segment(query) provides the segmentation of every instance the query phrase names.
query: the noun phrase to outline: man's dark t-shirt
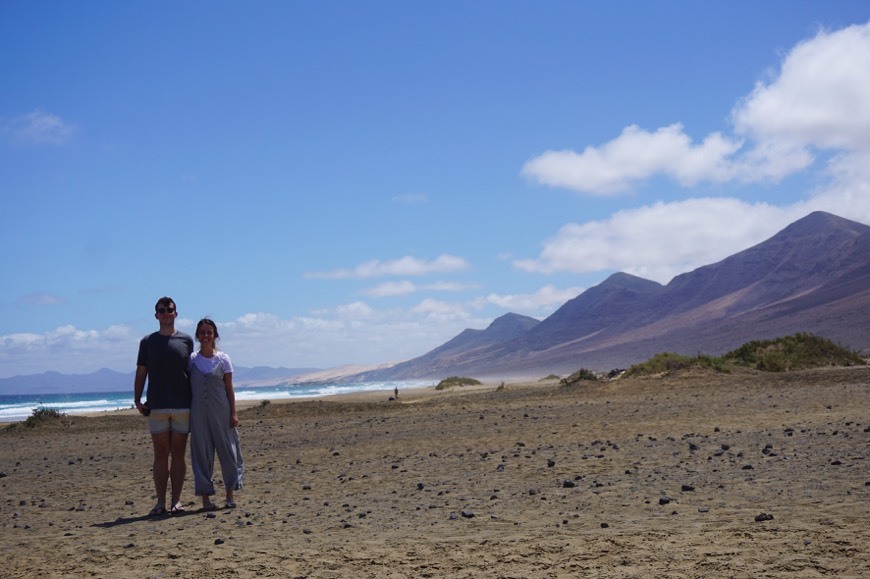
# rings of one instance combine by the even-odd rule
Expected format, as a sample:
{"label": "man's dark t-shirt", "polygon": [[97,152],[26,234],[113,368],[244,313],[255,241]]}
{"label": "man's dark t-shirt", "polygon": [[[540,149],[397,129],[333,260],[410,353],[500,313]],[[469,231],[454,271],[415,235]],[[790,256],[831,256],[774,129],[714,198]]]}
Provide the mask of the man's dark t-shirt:
{"label": "man's dark t-shirt", "polygon": [[190,408],[192,395],[188,367],[188,361],[193,349],[193,338],[182,332],[177,332],[171,336],[165,336],[157,332],[141,338],[136,366],[147,367],[147,403],[153,409],[177,409]]}

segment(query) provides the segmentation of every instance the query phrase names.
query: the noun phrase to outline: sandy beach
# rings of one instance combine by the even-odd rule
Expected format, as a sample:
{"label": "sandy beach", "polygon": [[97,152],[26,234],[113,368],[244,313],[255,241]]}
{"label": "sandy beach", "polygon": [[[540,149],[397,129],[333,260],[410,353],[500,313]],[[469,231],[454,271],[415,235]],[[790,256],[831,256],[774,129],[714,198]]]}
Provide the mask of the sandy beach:
{"label": "sandy beach", "polygon": [[388,400],[392,392],[249,405],[241,413],[240,429],[247,468],[245,489],[237,493],[237,508],[200,513],[188,468],[185,514],[156,519],[145,516],[152,506],[151,445],[144,419],[128,412],[65,419],[58,424],[0,429],[0,577],[293,577],[332,578],[479,577],[530,578],[627,577],[870,577],[870,368],[834,368],[783,374],[690,372],[675,376],[619,380],[565,387],[553,382],[402,392],[397,402]]}

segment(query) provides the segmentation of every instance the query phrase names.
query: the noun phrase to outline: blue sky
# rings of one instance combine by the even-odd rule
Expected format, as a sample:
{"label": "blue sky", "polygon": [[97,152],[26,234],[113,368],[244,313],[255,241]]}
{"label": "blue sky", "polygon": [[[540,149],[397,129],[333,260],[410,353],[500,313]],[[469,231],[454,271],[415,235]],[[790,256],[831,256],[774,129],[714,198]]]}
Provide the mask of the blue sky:
{"label": "blue sky", "polygon": [[467,328],[481,329],[508,311],[543,319],[564,303],[618,270],[666,283],[675,275],[721,259],[761,241],[815,209],[870,224],[870,9],[866,1],[771,1],[761,2],[523,2],[513,1],[431,2],[0,2],[0,192],[2,199],[0,314],[0,377],[54,371],[83,374],[104,367],[130,372],[139,338],[156,329],[152,304],[165,294],[177,300],[183,331],[207,314],[219,323],[223,347],[240,366],[330,367],[400,361],[423,354]]}

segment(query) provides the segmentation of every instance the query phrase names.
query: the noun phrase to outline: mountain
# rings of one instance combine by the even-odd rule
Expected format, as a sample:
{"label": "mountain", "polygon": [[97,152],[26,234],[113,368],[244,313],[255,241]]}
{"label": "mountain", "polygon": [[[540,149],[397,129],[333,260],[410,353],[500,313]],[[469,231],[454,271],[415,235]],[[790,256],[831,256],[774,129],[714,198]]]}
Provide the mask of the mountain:
{"label": "mountain", "polygon": [[498,346],[520,338],[540,323],[537,319],[517,314],[510,313],[497,318],[484,330],[466,329],[457,336],[441,346],[418,358],[397,364],[389,368],[356,374],[349,378],[354,381],[367,381],[421,378],[444,375],[452,366],[477,357],[485,357],[498,351]]}
{"label": "mountain", "polygon": [[7,378],[0,378],[0,394],[8,395],[21,394],[51,394],[66,393],[119,392],[128,387],[132,393],[134,373],[122,373],[103,368],[95,372],[88,374],[63,374],[51,371],[33,375],[16,376]]}
{"label": "mountain", "polygon": [[768,240],[715,263],[678,276],[666,285],[618,272],[569,301],[542,322],[514,325],[512,333],[489,332],[502,319],[514,320],[515,313],[501,317],[485,331],[465,330],[452,340],[422,356],[381,372],[366,373],[366,379],[442,378],[451,375],[483,377],[535,376],[572,372],[582,367],[598,370],[626,367],[665,350],[694,356],[700,352],[716,356],[753,339],[771,338],[803,331],[826,337],[855,350],[870,350],[870,227],[824,212],[815,212],[792,224]]}

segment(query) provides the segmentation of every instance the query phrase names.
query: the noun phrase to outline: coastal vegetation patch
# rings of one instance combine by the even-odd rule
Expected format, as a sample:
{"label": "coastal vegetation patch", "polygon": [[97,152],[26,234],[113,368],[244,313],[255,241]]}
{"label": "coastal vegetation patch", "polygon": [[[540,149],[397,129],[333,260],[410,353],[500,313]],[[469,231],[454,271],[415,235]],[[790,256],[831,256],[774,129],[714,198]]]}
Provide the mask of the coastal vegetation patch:
{"label": "coastal vegetation patch", "polygon": [[793,335],[763,340],[753,340],[719,357],[702,354],[688,356],[670,352],[656,354],[647,361],[632,366],[626,371],[626,376],[642,376],[663,374],[693,368],[711,369],[718,372],[729,373],[734,367],[744,367],[766,372],[783,372],[831,366],[848,366],[863,365],[867,363],[859,353],[839,345],[828,339],[808,333],[799,332]]}
{"label": "coastal vegetation patch", "polygon": [[459,387],[471,385],[481,385],[482,383],[476,379],[467,377],[452,376],[445,379],[441,380],[435,389],[438,390],[444,390],[453,387]]}
{"label": "coastal vegetation patch", "polygon": [[21,426],[28,428],[34,428],[49,425],[59,424],[67,418],[67,414],[55,408],[45,407],[41,406],[33,409],[32,414],[22,422],[10,424],[5,428],[12,429]]}
{"label": "coastal vegetation patch", "polygon": [[592,371],[584,368],[581,369],[573,373],[559,382],[563,386],[572,386],[585,381],[595,381],[599,380],[599,376]]}

